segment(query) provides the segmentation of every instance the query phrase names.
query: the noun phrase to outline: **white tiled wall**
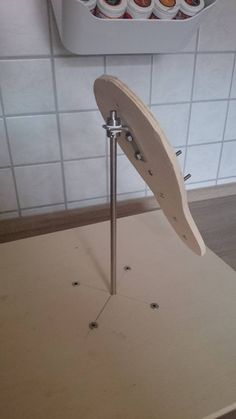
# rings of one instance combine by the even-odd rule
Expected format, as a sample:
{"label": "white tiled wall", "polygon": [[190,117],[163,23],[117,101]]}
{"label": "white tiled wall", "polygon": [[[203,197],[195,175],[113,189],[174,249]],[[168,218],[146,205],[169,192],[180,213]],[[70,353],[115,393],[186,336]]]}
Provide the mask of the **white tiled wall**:
{"label": "white tiled wall", "polygon": [[[219,0],[217,6],[212,14],[183,50],[175,54],[119,56],[74,56],[64,49],[60,42],[49,2],[45,0],[0,0],[0,83],[1,87],[0,104],[0,219],[48,212],[106,202],[109,190],[108,179],[109,163],[108,146],[102,126],[102,119],[97,109],[92,90],[94,79],[104,73],[116,75],[129,85],[148,105],[161,124],[173,146],[182,149],[183,153],[179,160],[184,173],[190,172],[193,176],[187,183],[188,188],[236,182],[236,70],[235,65],[236,43],[236,0]],[[119,149],[118,166],[118,191],[120,199],[149,195],[150,191]]]}

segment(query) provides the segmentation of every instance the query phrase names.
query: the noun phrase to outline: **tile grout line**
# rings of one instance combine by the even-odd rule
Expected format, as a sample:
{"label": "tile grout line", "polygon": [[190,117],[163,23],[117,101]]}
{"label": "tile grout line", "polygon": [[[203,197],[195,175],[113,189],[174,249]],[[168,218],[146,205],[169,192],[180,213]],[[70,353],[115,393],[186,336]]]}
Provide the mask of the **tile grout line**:
{"label": "tile grout line", "polygon": [[[3,61],[31,60],[50,59],[52,55],[48,54],[42,54],[34,55],[31,54],[27,55],[23,55],[1,56],[0,58],[0,62]],[[216,51],[218,50],[201,51],[197,50],[197,54],[202,55],[207,55],[205,54],[213,55],[211,54],[219,55],[226,54],[235,53],[235,49],[231,49],[233,50],[224,50]],[[178,51],[176,52],[170,52],[162,53],[162,55],[188,55],[193,54],[194,51]],[[59,58],[68,58],[68,59],[76,57],[78,55],[69,52],[68,54],[54,54],[53,52],[54,57]],[[97,54],[92,54],[87,55],[79,55],[82,57],[91,57],[98,56],[101,54],[95,55]],[[147,55],[146,56],[150,55],[150,53],[136,53],[131,56]],[[114,54],[118,56],[130,55],[132,54]]]}
{"label": "tile grout line", "polygon": [[194,55],[194,61],[192,79],[192,84],[191,88],[190,101],[189,112],[187,128],[186,139],[186,148],[183,165],[183,174],[185,175],[186,166],[187,162],[188,147],[190,132],[190,128],[192,111],[194,90],[195,82],[196,69],[197,65],[197,60],[199,37],[199,30],[198,30],[196,38],[195,50]]}
{"label": "tile grout line", "polygon": [[61,132],[59,115],[58,108],[57,83],[56,85],[55,59],[53,55],[53,41],[52,37],[51,16],[51,5],[49,1],[50,0],[46,0],[47,2],[47,12],[49,32],[50,54],[51,67],[52,75],[53,87],[54,99],[56,114],[58,137],[60,156],[61,173],[62,177],[63,194],[64,198],[65,209],[67,209],[67,203],[66,184],[64,168],[63,156],[62,137]]}
{"label": "tile grout line", "polygon": [[234,55],[234,59],[233,63],[231,80],[228,97],[228,99],[226,111],[224,126],[222,140],[220,151],[218,164],[216,176],[216,183],[218,182],[221,165],[223,153],[223,147],[224,149],[226,131],[228,119],[230,104],[230,98],[233,84],[235,68],[236,68],[236,52]]}
{"label": "tile grout line", "polygon": [[4,104],[1,88],[0,86],[0,101],[2,109],[2,117],[5,130],[7,146],[8,151],[10,160],[10,167],[12,175],[14,186],[16,198],[17,205],[17,209],[13,210],[18,212],[18,216],[21,216],[21,212],[20,201],[17,186],[16,177],[14,167],[13,159],[11,150],[10,141],[7,124],[5,113]]}
{"label": "tile grout line", "polygon": [[[186,182],[186,185],[203,184],[207,182],[215,182],[215,178],[207,178],[209,179],[205,179],[200,181]],[[216,186],[215,184],[214,186]]]}
{"label": "tile grout line", "polygon": [[[47,111],[43,112],[44,111],[40,112],[23,113],[13,114],[5,114],[6,118],[15,118],[26,117],[39,116],[56,115],[56,111]],[[98,109],[93,108],[91,109],[81,109],[75,110],[77,109],[67,110],[58,110],[58,114],[72,114],[77,113],[94,112],[98,112]]]}
{"label": "tile grout line", "polygon": [[[174,145],[175,150],[176,149],[181,147],[182,148],[192,148],[202,146],[216,144],[221,144],[222,142],[222,140],[217,140],[213,141],[207,140],[209,141],[199,143],[187,144],[189,145],[184,144]],[[232,139],[228,140],[225,140],[225,142],[235,142],[236,140],[236,139]]]}
{"label": "tile grout line", "polygon": [[[36,162],[22,163],[14,164],[14,168],[21,167],[36,166],[54,164],[59,163],[62,161],[60,160],[51,160],[49,161]],[[64,159],[64,162],[68,163],[73,162],[77,162],[89,160],[101,159],[105,159],[106,157],[106,155],[99,155],[97,156],[90,156],[78,158]],[[1,166],[0,169],[2,169],[11,168],[10,164],[5,166]],[[118,153],[118,157],[120,157],[124,155],[123,153]]]}
{"label": "tile grout line", "polygon": [[[152,103],[151,107],[167,106],[172,105],[183,105],[190,104],[191,102],[194,103],[198,104],[204,103],[227,102],[228,100],[233,101],[235,101],[236,99],[236,98],[232,98],[234,97],[228,99],[228,97],[224,97],[224,98],[203,99],[194,99],[190,102],[190,100],[188,101],[182,101],[160,102]],[[192,55],[194,55],[193,53]]]}

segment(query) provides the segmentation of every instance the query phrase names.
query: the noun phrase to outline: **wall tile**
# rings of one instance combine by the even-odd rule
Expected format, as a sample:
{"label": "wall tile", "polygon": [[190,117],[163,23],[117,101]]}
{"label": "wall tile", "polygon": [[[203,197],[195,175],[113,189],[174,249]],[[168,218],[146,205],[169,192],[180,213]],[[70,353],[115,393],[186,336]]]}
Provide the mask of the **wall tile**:
{"label": "wall tile", "polygon": [[222,141],[227,108],[227,101],[222,101],[218,102],[211,102],[193,103],[192,108],[191,119],[190,123],[189,144],[200,143],[215,141]]}
{"label": "wall tile", "polygon": [[14,211],[10,212],[4,212],[0,213],[0,220],[2,220],[16,218],[19,216],[18,211]]}
{"label": "wall tile", "polygon": [[25,164],[36,163],[59,160],[60,158],[59,146],[57,128],[56,115],[40,115],[38,116],[16,117],[7,118],[7,124],[12,156],[14,164]]}
{"label": "wall tile", "polygon": [[116,76],[122,81],[128,85],[145,103],[148,103],[150,99],[150,84],[151,62],[151,56],[147,55],[124,55],[112,56],[106,56],[106,68],[107,74]]}
{"label": "wall tile", "polygon": [[54,102],[51,67],[51,63],[49,59],[35,59],[31,60],[3,60],[0,64],[0,78],[2,86],[2,92],[5,110],[5,114],[15,114],[39,112],[45,112],[54,110]]}
{"label": "wall tile", "polygon": [[61,136],[62,134],[63,153],[64,159],[71,159],[105,155],[106,151],[106,135],[102,125],[104,121],[99,112],[89,111],[91,112],[87,112],[68,114],[61,114],[60,116]]}
{"label": "wall tile", "polygon": [[[5,58],[0,63],[0,75],[5,113],[15,117],[6,117],[14,165],[41,163],[34,166],[19,167],[15,169],[23,215],[48,212],[65,208],[60,163],[42,164],[60,158],[57,128],[55,115],[30,115],[34,113],[55,112],[55,105],[50,58],[24,59],[25,56],[50,54],[50,48],[46,0],[21,0],[21,4],[16,0],[2,0],[0,7],[0,55]],[[65,162],[66,185],[70,208],[94,205],[107,201],[107,158],[94,158],[106,154],[107,143],[100,113],[88,110],[97,108],[93,93],[93,81],[104,72],[104,56],[75,57],[61,45],[54,18],[50,15],[54,56],[66,55],[55,59],[55,66],[59,109],[67,111],[82,110],[82,113],[60,114],[63,153],[65,159],[87,158],[85,160]],[[176,54],[154,55],[152,86],[152,103],[161,105],[151,107],[172,145],[179,148],[186,144],[187,129],[190,103],[171,105],[170,102],[189,102],[191,98],[194,60],[194,55],[180,52],[194,52],[196,47],[196,33],[183,50]],[[216,177],[221,144],[190,146],[201,142],[222,141],[226,110],[226,101],[211,103],[193,103],[189,143],[185,173],[191,172],[192,177],[187,184],[188,188],[204,187],[214,184]],[[228,99],[234,58],[234,53],[198,54],[193,100]],[[200,31],[199,51],[236,51],[236,0],[221,0]],[[151,56],[143,55],[106,56],[106,72],[116,76],[129,85],[145,102],[149,103],[150,90]],[[129,199],[145,195],[145,183],[125,156],[118,156],[118,199]],[[17,215],[17,205],[11,169],[0,169],[0,205],[1,217],[11,214]],[[230,176],[231,181],[236,180],[235,159],[236,141],[224,143],[220,173],[221,177]],[[224,140],[236,139],[236,101],[231,101]],[[4,129],[0,118],[0,167],[10,163]],[[236,98],[236,68],[230,97]],[[178,160],[183,169],[185,148]],[[11,55],[24,58],[7,60]],[[30,116],[15,116],[26,113]]]}
{"label": "wall tile", "polygon": [[201,25],[200,29],[199,46],[199,51],[216,51],[235,50],[236,46],[236,4],[235,0],[222,0],[217,2],[217,3],[209,14],[206,19]]}
{"label": "wall tile", "polygon": [[217,181],[205,181],[207,182],[202,182],[191,184],[191,183],[186,185],[186,188],[187,190],[200,189],[208,187],[215,186],[216,182]]}
{"label": "wall tile", "polygon": [[164,131],[169,141],[173,146],[184,145],[186,144],[188,123],[189,116],[189,112],[190,104],[178,104],[176,105],[166,105],[152,106],[151,110],[159,123],[161,127]]}
{"label": "wall tile", "polygon": [[225,138],[225,140],[231,140],[236,139],[236,101],[231,101],[229,105],[229,109],[226,127]]}
{"label": "wall tile", "polygon": [[232,142],[228,142],[224,143],[223,148],[222,157],[220,166],[219,177],[227,177],[236,176],[236,141]]}
{"label": "wall tile", "polygon": [[144,198],[146,195],[146,194],[145,190],[142,190],[142,191],[127,193],[118,194],[117,197],[117,201],[122,201],[134,199],[140,198]]}
{"label": "wall tile", "polygon": [[221,144],[211,144],[209,145],[205,145],[189,147],[187,153],[187,159],[186,164],[185,173],[189,173],[192,175],[190,180],[186,183],[198,182],[206,180],[211,180],[216,178],[220,154]]}
{"label": "wall tile", "polygon": [[0,5],[0,56],[9,56],[36,55],[49,54],[50,50],[49,43],[48,21],[46,0],[1,0]]}
{"label": "wall tile", "polygon": [[91,198],[102,197],[107,194],[106,183],[106,158],[97,158],[95,159],[89,159],[77,161],[65,162],[64,168],[65,168],[66,187],[67,197],[68,201],[82,200]]}
{"label": "wall tile", "polygon": [[7,145],[5,129],[4,124],[2,119],[0,119],[0,167],[2,167],[10,165],[10,161],[8,149]]}
{"label": "wall tile", "polygon": [[45,205],[61,203],[64,202],[62,181],[61,166],[58,162],[49,164],[19,167],[15,168],[15,172],[17,185],[21,208],[33,207],[40,205]]}
{"label": "wall tile", "polygon": [[95,109],[97,107],[93,92],[93,84],[96,78],[104,74],[103,57],[99,56],[93,57],[82,57],[55,58],[56,70],[56,75],[59,110],[68,110]]}
{"label": "wall tile", "polygon": [[227,184],[232,183],[236,183],[236,177],[232,177],[230,178],[222,179],[218,179],[217,181],[217,185]]}
{"label": "wall tile", "polygon": [[58,204],[60,205],[55,205],[43,207],[34,208],[22,210],[21,213],[22,216],[29,216],[43,214],[47,214],[65,210],[65,205],[63,204]]}
{"label": "wall tile", "polygon": [[129,161],[127,157],[125,155],[123,156],[119,156],[117,162],[117,192],[118,194],[122,193],[126,193],[145,190],[145,183],[139,174]]}
{"label": "wall tile", "polygon": [[227,54],[201,54],[197,56],[196,72],[193,96],[193,99],[196,100],[220,99],[228,97],[230,88],[233,64],[234,58],[234,54],[229,53]]}
{"label": "wall tile", "polygon": [[1,212],[6,211],[16,210],[17,208],[17,203],[15,189],[13,179],[12,172],[10,168],[6,168],[4,169],[0,169],[0,210]]}
{"label": "wall tile", "polygon": [[171,102],[186,101],[190,100],[191,95],[192,81],[193,77],[194,55],[190,54],[185,54],[163,55],[159,54],[154,56],[153,69],[152,94],[152,104]]}
{"label": "wall tile", "polygon": [[70,202],[68,204],[68,209],[84,208],[92,206],[100,205],[108,203],[107,197],[103,197],[101,198],[97,198],[84,200],[80,201]]}

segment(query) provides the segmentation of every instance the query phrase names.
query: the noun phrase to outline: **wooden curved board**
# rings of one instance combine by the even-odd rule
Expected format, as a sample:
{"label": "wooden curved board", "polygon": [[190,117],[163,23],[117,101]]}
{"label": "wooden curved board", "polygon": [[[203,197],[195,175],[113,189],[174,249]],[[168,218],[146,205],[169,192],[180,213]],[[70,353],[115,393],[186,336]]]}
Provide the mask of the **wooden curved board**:
{"label": "wooden curved board", "polygon": [[188,205],[182,172],[174,150],[154,117],[147,107],[125,84],[115,77],[106,75],[97,79],[94,84],[94,92],[99,109],[102,114],[105,122],[111,110],[116,110],[119,117],[121,118],[122,124],[128,126],[130,131],[139,150],[144,158],[144,161],[140,161],[135,158],[132,144],[127,141],[124,131],[118,138],[118,143],[134,166],[153,192],[168,220],[182,241],[194,252],[199,255],[205,254],[205,245],[196,225],[191,215]]}

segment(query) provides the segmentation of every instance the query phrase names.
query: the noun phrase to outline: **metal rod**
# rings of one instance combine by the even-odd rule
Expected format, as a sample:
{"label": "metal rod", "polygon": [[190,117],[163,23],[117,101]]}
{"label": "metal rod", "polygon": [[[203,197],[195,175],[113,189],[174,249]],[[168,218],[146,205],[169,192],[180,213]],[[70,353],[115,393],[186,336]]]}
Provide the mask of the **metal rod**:
{"label": "metal rod", "polygon": [[112,133],[110,137],[110,224],[111,222],[110,229],[111,251],[111,290],[110,288],[111,295],[116,295],[116,247],[117,225],[117,209],[116,205],[117,197],[117,133]]}
{"label": "metal rod", "polygon": [[111,274],[111,278],[110,291],[111,295],[116,295],[116,263],[117,227],[117,167],[117,138],[120,134],[123,128],[120,119],[117,115],[117,110],[111,110],[108,119],[107,117],[106,125],[102,126],[106,129],[107,135],[110,141],[110,235],[111,255],[110,266]]}

